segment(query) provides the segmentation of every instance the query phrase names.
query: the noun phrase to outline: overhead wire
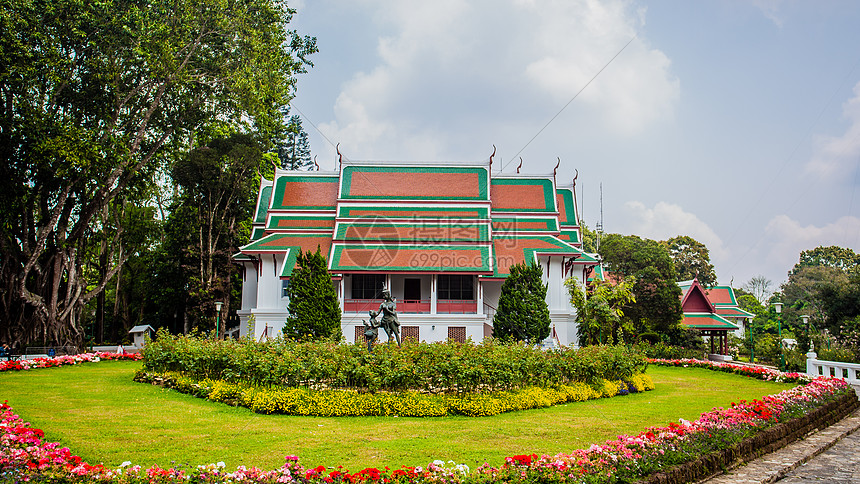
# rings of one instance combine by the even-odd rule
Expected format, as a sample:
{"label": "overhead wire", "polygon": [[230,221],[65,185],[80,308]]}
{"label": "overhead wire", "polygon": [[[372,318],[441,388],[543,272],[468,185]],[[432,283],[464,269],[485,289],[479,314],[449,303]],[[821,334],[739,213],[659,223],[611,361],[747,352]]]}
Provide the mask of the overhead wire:
{"label": "overhead wire", "polygon": [[592,77],[541,129],[506,163],[502,166],[501,170],[503,170],[527,148],[552,122],[578,97],[603,71],[638,37],[635,35]]}

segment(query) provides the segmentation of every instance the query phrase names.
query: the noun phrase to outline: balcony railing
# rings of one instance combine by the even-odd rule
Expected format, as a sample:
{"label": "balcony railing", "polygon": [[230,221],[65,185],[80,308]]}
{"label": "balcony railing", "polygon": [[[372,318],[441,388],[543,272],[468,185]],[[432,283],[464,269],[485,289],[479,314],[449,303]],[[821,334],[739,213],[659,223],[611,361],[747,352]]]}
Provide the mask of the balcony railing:
{"label": "balcony railing", "polygon": [[431,299],[407,300],[397,300],[397,309],[398,313],[431,313]]}
{"label": "balcony railing", "polygon": [[[477,314],[477,300],[440,300],[437,300],[437,314]],[[405,299],[397,301],[397,309],[398,313],[407,314],[427,314],[431,313],[431,299]],[[344,302],[344,312],[351,312],[366,313],[370,310],[377,310],[382,302],[382,299],[346,299]]]}
{"label": "balcony railing", "polygon": [[384,301],[380,299],[346,299],[344,302],[344,312],[357,312],[366,313],[370,310],[378,310],[379,306]]}
{"label": "balcony railing", "polygon": [[437,314],[477,314],[477,300],[437,300]]}

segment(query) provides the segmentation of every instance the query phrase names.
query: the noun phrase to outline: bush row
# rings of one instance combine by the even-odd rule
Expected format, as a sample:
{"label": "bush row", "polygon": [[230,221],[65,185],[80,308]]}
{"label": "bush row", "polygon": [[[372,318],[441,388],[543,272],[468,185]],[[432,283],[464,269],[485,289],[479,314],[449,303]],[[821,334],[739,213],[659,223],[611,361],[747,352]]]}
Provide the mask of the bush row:
{"label": "bush row", "polygon": [[485,391],[510,390],[535,386],[545,387],[576,382],[592,384],[602,379],[623,380],[645,371],[647,363],[641,351],[620,346],[592,346],[576,350],[568,349],[545,351],[522,344],[503,344],[490,340],[480,344],[449,342],[431,344],[405,341],[402,348],[387,344],[377,345],[370,354],[364,346],[323,341],[301,342],[281,339],[259,342],[249,339],[223,341],[182,335],[175,336],[163,331],[143,349],[145,370],[156,373],[177,372],[198,380],[209,379],[263,386],[355,389],[361,391],[408,391],[464,394]]}
{"label": "bush row", "polygon": [[501,391],[462,396],[430,394],[411,391],[393,393],[389,392],[363,393],[348,390],[332,389],[316,390],[302,387],[292,388],[260,387],[242,383],[195,379],[175,373],[156,374],[140,370],[135,376],[135,381],[157,384],[199,397],[236,406],[246,407],[257,413],[331,417],[336,416],[382,416],[427,417],[451,415],[462,415],[471,417],[497,415],[505,412],[547,407],[562,403],[610,397],[654,389],[654,384],[648,375],[641,374],[630,377],[628,381],[601,380],[596,384],[575,383],[544,388],[534,386],[508,391]]}

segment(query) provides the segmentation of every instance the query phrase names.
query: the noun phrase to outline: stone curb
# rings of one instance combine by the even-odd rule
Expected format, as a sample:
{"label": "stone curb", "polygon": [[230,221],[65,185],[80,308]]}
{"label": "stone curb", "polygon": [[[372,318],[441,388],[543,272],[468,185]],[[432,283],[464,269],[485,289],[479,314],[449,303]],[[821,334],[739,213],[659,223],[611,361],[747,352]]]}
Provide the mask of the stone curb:
{"label": "stone curb", "polygon": [[812,433],[782,448],[747,463],[736,466],[719,475],[697,482],[701,484],[766,484],[775,482],[783,478],[793,470],[834,446],[839,441],[856,431],[860,429],[860,407],[831,426]]}

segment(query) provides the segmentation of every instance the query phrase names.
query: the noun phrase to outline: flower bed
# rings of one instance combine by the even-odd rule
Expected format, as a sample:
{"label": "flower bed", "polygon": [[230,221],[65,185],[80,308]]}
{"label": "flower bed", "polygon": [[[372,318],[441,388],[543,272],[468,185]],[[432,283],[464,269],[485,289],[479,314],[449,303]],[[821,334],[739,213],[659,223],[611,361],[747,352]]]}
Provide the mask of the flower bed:
{"label": "flower bed", "polygon": [[507,391],[494,391],[464,395],[423,393],[414,391],[370,393],[336,389],[326,389],[262,387],[247,384],[208,380],[198,380],[175,373],[156,374],[142,370],[135,373],[135,381],[151,383],[210,400],[249,408],[256,413],[310,416],[380,416],[435,417],[449,415],[461,415],[473,417],[496,415],[505,412],[547,407],[562,403],[625,395],[654,389],[653,380],[646,374],[633,375],[625,381],[602,380],[596,384],[574,383],[543,388],[535,386]]}
{"label": "flower bed", "polygon": [[584,483],[646,481],[657,482],[682,482],[699,477],[702,472],[709,473],[746,455],[753,455],[841,417],[857,407],[857,397],[843,380],[821,377],[801,386],[756,400],[734,403],[728,408],[716,408],[692,422],[682,420],[664,427],[650,428],[635,436],[621,436],[604,444],[553,456],[530,454],[510,456],[499,468],[486,464],[476,469],[436,461],[425,467],[404,467],[396,470],[371,468],[352,473],[343,468],[303,467],[295,456],[287,456],[285,465],[274,470],[241,467],[229,472],[222,463],[190,467],[181,466],[164,469],[157,466],[147,469],[126,462],[118,468],[87,464],[57,443],[43,442],[43,431],[32,428],[18,417],[8,405],[0,405],[0,480],[52,482],[99,482],[123,484],[183,482],[188,483],[222,483],[242,481],[252,483],[361,483],[365,482],[408,483],[494,483],[499,482]]}
{"label": "flower bed", "polygon": [[652,359],[647,359],[649,364],[655,364],[660,366],[691,367],[702,368],[711,370],[731,373],[751,377],[761,380],[788,383],[808,383],[814,379],[803,373],[798,373],[794,372],[784,373],[772,368],[757,366],[749,366],[723,362],[716,362],[707,360],[689,359]]}
{"label": "flower bed", "polygon": [[30,360],[18,360],[0,361],[0,372],[9,371],[19,371],[40,368],[49,368],[69,365],[73,365],[86,362],[98,362],[102,360],[141,360],[143,355],[137,354],[125,354],[96,352],[73,355],[66,355],[49,358],[37,358]]}

